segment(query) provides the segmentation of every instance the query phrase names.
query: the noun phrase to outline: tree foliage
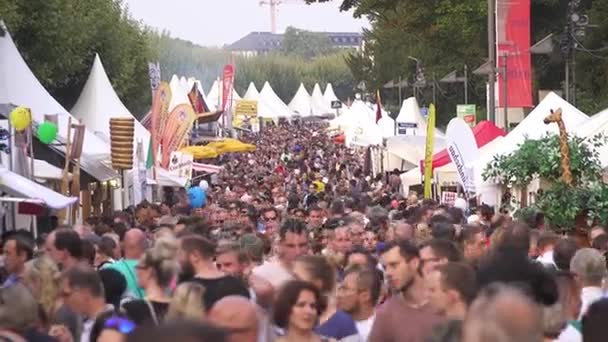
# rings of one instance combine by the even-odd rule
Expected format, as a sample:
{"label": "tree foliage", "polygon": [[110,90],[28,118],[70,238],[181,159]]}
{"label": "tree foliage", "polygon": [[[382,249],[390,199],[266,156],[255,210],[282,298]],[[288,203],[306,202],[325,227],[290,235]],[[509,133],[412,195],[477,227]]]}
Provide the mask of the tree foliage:
{"label": "tree foliage", "polygon": [[[366,16],[371,24],[371,29],[365,33],[366,51],[362,54],[353,57],[350,65],[357,81],[365,81],[368,89],[377,89],[387,82],[401,77],[412,81],[416,65],[407,56],[413,56],[421,60],[426,70],[427,86],[418,98],[427,103],[432,99],[431,87],[433,76],[437,79],[454,70],[461,70],[466,63],[471,70],[483,64],[487,57],[487,0],[342,0],[341,10],[354,10],[354,17]],[[576,52],[577,90],[577,104],[584,112],[595,113],[608,106],[608,23],[604,19],[608,14],[608,1],[582,0],[579,13],[590,15],[590,23],[598,26],[588,28],[585,37],[579,40]],[[538,89],[564,89],[564,60],[560,53],[558,40],[566,25],[568,1],[552,0],[531,0],[531,34],[533,44],[553,32],[555,39],[555,52],[550,55],[536,55],[532,56],[534,98]],[[443,124],[453,116],[456,103],[462,102],[463,94],[462,83],[448,85],[442,84],[438,94],[438,121]],[[469,93],[470,103],[476,103],[480,108],[485,109],[485,77],[471,76]],[[396,100],[392,91],[383,98]],[[306,0],[307,3],[326,2],[330,0]],[[410,87],[405,94],[413,94]]]}
{"label": "tree foliage", "polygon": [[283,36],[281,50],[282,54],[289,56],[296,56],[308,59],[314,58],[318,56],[327,55],[336,52],[329,37],[325,34],[303,30],[292,27],[288,27]]}
{"label": "tree foliage", "polygon": [[561,158],[559,151],[559,137],[555,135],[547,135],[538,140],[526,139],[514,152],[504,155],[496,156],[488,165],[484,171],[483,176],[484,180],[492,179],[495,183],[511,186],[521,186],[525,191],[526,187],[533,179],[538,178],[548,181],[550,185],[540,193],[535,202],[532,209],[542,211],[552,227],[559,231],[574,229],[575,222],[581,215],[585,215],[591,220],[596,220],[603,223],[608,222],[608,187],[601,182],[601,167],[598,150],[607,140],[600,134],[586,141],[574,136],[569,138],[571,170],[573,175],[574,187],[567,187],[561,180],[562,171],[560,166]]}
{"label": "tree foliage", "polygon": [[147,62],[151,56],[147,39],[150,31],[131,18],[120,1],[106,0],[52,0],[38,1],[16,0],[0,0],[0,18],[4,21],[20,52],[36,76],[50,93],[67,108],[71,107],[79,95],[86,80],[94,59],[95,53],[99,53],[116,92],[134,114],[140,114],[148,109],[150,101],[149,83],[147,73]]}

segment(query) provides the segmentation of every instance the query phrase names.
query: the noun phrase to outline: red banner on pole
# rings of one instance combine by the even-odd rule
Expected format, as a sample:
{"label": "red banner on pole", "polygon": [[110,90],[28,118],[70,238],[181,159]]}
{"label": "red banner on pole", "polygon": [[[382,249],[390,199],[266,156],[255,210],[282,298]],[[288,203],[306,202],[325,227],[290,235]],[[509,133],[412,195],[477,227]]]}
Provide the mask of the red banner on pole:
{"label": "red banner on pole", "polygon": [[505,83],[503,75],[505,62],[507,66],[507,107],[532,107],[532,86],[530,44],[530,14],[531,0],[496,0],[496,6],[497,64],[498,70],[498,107],[505,107],[504,90]]}
{"label": "red banner on pole", "polygon": [[229,64],[224,67],[223,73],[222,106],[222,110],[226,110],[227,104],[229,99],[232,95],[233,82],[234,76],[234,69],[233,65]]}

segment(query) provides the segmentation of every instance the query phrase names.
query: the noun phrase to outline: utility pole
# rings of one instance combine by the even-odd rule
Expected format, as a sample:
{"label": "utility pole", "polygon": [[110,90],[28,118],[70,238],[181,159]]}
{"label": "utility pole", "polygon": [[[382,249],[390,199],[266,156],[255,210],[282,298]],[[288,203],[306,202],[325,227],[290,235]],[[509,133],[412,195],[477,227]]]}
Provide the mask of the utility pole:
{"label": "utility pole", "polygon": [[488,99],[489,97],[488,106],[489,121],[496,124],[495,109],[495,92],[496,72],[495,68],[496,64],[496,51],[495,20],[495,0],[488,0],[488,15],[487,19],[488,37],[488,61],[490,65],[490,71],[488,75],[489,90]]}
{"label": "utility pole", "polygon": [[435,74],[433,71],[432,77],[433,81],[432,88],[432,93],[433,103],[436,107],[437,106],[436,95],[436,85]]}
{"label": "utility pole", "polygon": [[468,104],[468,67],[465,63],[464,68],[464,98],[465,104]]}
{"label": "utility pole", "polygon": [[508,60],[508,54],[509,53],[505,52],[502,57],[503,57],[503,95],[501,95],[505,98],[503,99],[504,111],[504,128],[505,132],[508,132],[508,64],[507,66]]}
{"label": "utility pole", "polygon": [[403,77],[399,76],[398,90],[399,102],[399,106],[403,105],[402,104],[402,78]]}

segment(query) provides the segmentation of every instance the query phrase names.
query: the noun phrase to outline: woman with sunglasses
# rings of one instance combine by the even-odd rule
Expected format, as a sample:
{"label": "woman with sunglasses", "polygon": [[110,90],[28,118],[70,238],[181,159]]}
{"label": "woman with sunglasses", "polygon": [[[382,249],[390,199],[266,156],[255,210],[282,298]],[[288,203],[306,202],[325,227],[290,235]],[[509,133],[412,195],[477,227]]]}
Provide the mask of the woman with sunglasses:
{"label": "woman with sunglasses", "polygon": [[150,323],[157,325],[163,321],[168,310],[171,299],[168,294],[170,285],[175,278],[180,265],[176,262],[178,245],[175,239],[171,238],[162,238],[157,240],[154,246],[146,251],[137,264],[136,269],[138,285],[144,289],[146,294],[146,298],[125,303],[122,307],[129,318],[137,324]]}

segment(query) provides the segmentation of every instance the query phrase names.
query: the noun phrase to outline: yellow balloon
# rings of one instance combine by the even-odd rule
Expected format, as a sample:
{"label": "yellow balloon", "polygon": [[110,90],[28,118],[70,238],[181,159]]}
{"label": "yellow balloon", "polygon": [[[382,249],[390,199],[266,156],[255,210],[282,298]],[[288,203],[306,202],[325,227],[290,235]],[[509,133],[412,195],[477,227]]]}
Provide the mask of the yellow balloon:
{"label": "yellow balloon", "polygon": [[9,118],[11,124],[16,131],[22,131],[29,127],[32,121],[30,109],[23,107],[16,107],[10,114]]}

